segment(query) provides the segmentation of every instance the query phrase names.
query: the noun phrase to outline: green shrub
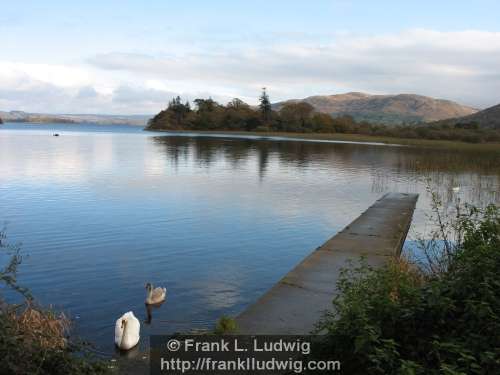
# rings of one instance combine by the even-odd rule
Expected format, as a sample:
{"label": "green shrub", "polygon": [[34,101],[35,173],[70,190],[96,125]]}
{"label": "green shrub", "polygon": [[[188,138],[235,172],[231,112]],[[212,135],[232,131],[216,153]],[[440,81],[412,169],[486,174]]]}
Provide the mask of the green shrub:
{"label": "green shrub", "polygon": [[222,316],[218,321],[216,325],[215,332],[215,333],[220,335],[223,334],[231,334],[236,332],[237,330],[237,326],[236,322],[233,318],[225,316]]}
{"label": "green shrub", "polygon": [[328,314],[318,325],[318,329],[327,331],[327,355],[341,361],[344,374],[495,374],[500,372],[500,213],[497,207],[490,206],[481,212],[480,219],[476,219],[477,215],[458,216],[455,228],[462,230],[461,241],[456,243],[452,255],[447,259],[448,265],[439,273],[429,274],[405,261],[393,261],[383,268],[374,270],[365,265],[345,270],[338,284],[339,296],[333,301],[334,312]]}

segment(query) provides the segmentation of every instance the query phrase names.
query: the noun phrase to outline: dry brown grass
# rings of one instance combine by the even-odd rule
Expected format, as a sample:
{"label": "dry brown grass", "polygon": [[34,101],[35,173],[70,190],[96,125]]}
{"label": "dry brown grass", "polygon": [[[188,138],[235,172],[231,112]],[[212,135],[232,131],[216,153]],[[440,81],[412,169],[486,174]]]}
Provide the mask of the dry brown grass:
{"label": "dry brown grass", "polygon": [[403,277],[410,279],[413,285],[423,285],[425,281],[425,276],[417,266],[409,260],[404,257],[393,258],[389,263],[388,266],[391,272],[392,278],[391,282],[392,286],[389,294],[389,298],[394,302],[398,302],[400,294],[400,290],[399,286],[401,285],[400,279]]}
{"label": "dry brown grass", "polygon": [[[62,312],[58,315],[49,310],[45,310],[31,305],[29,302],[24,305],[13,308],[4,308],[1,314],[8,314],[15,334],[27,345],[39,347],[45,349],[63,350],[67,344],[66,336],[69,331],[70,325],[69,319]],[[22,308],[21,312],[17,311]]]}

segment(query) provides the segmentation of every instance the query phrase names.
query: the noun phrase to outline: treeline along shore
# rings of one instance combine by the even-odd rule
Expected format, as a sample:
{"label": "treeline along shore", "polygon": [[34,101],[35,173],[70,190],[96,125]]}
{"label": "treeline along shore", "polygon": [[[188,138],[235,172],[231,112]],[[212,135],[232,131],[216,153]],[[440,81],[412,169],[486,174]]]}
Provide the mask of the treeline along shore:
{"label": "treeline along shore", "polygon": [[162,130],[179,131],[183,130],[212,131],[293,133],[344,134],[395,138],[458,141],[473,143],[495,143],[500,142],[500,129],[490,128],[483,128],[474,122],[443,123],[393,126],[376,124],[365,121],[355,121],[353,117],[346,115],[334,117],[326,113],[317,112],[311,104],[304,102],[298,102],[286,103],[277,111],[273,109],[265,88],[260,97],[260,104],[254,108],[236,97],[224,106],[212,99],[196,99],[193,103],[183,102],[179,96],[169,102],[168,107],[157,114],[149,121],[146,130]]}

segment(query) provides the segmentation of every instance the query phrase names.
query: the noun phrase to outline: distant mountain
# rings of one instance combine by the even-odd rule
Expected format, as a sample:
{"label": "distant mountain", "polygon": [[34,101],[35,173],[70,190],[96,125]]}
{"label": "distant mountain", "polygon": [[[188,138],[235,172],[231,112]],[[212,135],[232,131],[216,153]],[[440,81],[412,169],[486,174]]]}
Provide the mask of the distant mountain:
{"label": "distant mountain", "polygon": [[[335,117],[349,115],[358,121],[365,121],[390,125],[403,124],[413,124],[425,122],[433,122],[451,118],[455,119],[477,114],[481,118],[480,122],[498,121],[498,116],[485,111],[478,112],[477,109],[446,100],[411,94],[387,95],[373,95],[356,92],[351,93],[321,96],[311,96],[304,99],[293,99],[273,104],[273,109],[278,110],[286,103],[308,102],[318,111],[330,114]],[[0,117],[5,122],[20,122],[43,123],[51,122],[66,123],[89,123],[106,125],[119,124],[146,126],[148,120],[154,116],[142,115],[121,115],[49,114],[29,113],[21,111],[0,112]]]}
{"label": "distant mountain", "polygon": [[500,129],[500,104],[491,107],[483,110],[471,115],[467,116],[449,119],[442,121],[437,123],[448,123],[454,125],[462,124],[464,125],[473,124],[477,124],[481,128],[485,128]]}
{"label": "distant mountain", "polygon": [[302,99],[296,99],[275,103],[272,108],[278,110],[286,103],[303,101],[312,105],[317,111],[331,114],[333,116],[349,115],[360,121],[368,121],[374,123],[392,124],[415,123],[434,121],[455,117],[460,117],[477,113],[477,109],[446,100],[411,94],[387,95],[373,95],[355,92],[343,94],[322,96],[313,96]]}
{"label": "distant mountain", "polygon": [[152,116],[144,115],[117,115],[75,114],[47,114],[29,113],[21,111],[12,111],[8,112],[0,111],[0,117],[5,122],[18,122],[41,123],[49,123],[53,122],[58,123],[87,123],[103,125],[130,125],[145,126],[147,122]]}

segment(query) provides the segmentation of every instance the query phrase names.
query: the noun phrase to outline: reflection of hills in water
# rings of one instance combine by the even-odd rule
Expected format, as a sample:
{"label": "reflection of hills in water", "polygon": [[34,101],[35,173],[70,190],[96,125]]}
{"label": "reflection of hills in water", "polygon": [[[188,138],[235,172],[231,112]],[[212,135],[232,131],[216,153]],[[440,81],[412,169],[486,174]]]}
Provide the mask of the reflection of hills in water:
{"label": "reflection of hills in water", "polygon": [[500,184],[500,153],[407,147],[380,146],[357,144],[260,139],[260,140],[240,138],[175,136],[153,136],[154,143],[163,149],[173,166],[193,160],[197,165],[209,168],[216,163],[223,162],[235,169],[243,168],[247,163],[257,163],[260,179],[265,179],[271,160],[276,161],[282,165],[292,167],[299,170],[313,167],[318,170],[334,172],[337,168],[342,170],[351,169],[362,174],[368,173],[371,177],[372,191],[381,193],[390,190],[393,183],[400,177],[410,183],[424,183],[428,180],[432,189],[439,192],[449,203],[455,198],[452,187],[459,186],[466,199],[475,203],[500,202],[499,188]]}

